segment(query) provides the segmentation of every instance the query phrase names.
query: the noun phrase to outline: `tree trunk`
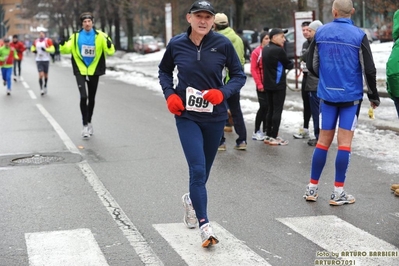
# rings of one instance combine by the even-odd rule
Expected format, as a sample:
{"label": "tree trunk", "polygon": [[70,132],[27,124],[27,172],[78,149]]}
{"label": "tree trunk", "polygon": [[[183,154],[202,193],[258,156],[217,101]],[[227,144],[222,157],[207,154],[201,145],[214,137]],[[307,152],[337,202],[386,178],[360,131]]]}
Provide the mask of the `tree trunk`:
{"label": "tree trunk", "polygon": [[298,0],[298,11],[306,11],[307,9],[307,0]]}
{"label": "tree trunk", "polygon": [[324,23],[324,13],[323,15],[324,0],[318,0],[318,19],[322,22]]}
{"label": "tree trunk", "polygon": [[236,29],[242,28],[242,27],[244,23],[244,11],[243,13],[244,7],[244,0],[234,0],[235,4],[236,16],[236,25],[233,27]]}

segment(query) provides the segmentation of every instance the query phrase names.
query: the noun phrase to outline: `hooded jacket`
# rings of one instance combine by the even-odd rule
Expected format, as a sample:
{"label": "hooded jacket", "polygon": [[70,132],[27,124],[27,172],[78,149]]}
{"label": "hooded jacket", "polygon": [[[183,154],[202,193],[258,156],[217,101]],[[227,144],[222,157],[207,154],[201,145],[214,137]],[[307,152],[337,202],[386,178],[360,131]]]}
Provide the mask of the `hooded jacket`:
{"label": "hooded jacket", "polygon": [[386,64],[386,79],[387,91],[391,98],[394,97],[399,97],[399,9],[394,13],[393,20],[393,28],[392,35],[394,43],[390,56]]}

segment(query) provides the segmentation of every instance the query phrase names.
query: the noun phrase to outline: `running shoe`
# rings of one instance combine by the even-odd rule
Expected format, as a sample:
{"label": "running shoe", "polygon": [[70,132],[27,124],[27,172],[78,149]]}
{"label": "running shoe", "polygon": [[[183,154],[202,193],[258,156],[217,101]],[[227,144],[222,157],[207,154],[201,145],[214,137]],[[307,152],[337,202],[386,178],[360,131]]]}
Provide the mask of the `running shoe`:
{"label": "running shoe", "polygon": [[202,243],[202,247],[207,248],[218,243],[219,241],[215,234],[213,232],[212,228],[209,223],[203,224],[200,228]]}
{"label": "running shoe", "polygon": [[304,139],[309,138],[309,133],[308,129],[301,128],[299,131],[299,133],[293,135],[294,138],[297,139]]}
{"label": "running shoe", "polygon": [[192,229],[196,227],[197,225],[197,219],[195,211],[192,205],[192,203],[188,193],[187,193],[182,196],[182,200],[185,211],[183,221],[186,226],[190,229]]}
{"label": "running shoe", "polygon": [[17,77],[15,75],[13,79],[15,83],[16,81],[17,83]]}
{"label": "running shoe", "polygon": [[224,128],[224,132],[232,132],[233,131],[232,126],[227,126],[227,124]]}
{"label": "running shoe", "polygon": [[309,146],[316,146],[317,142],[317,139],[309,139],[307,143]]}
{"label": "running shoe", "polygon": [[256,140],[263,141],[265,138],[265,134],[259,130],[255,133],[253,133],[252,138],[252,140]]}
{"label": "running shoe", "polygon": [[269,144],[270,142],[271,137],[270,137],[266,135],[265,134],[264,140],[263,140],[265,144]]}
{"label": "running shoe", "polygon": [[44,89],[39,90],[41,91],[41,92],[42,97],[45,93]]}
{"label": "running shoe", "polygon": [[84,126],[82,132],[82,136],[85,140],[86,139],[90,137],[89,130],[88,126]]}
{"label": "running shoe", "polygon": [[277,138],[271,138],[269,139],[269,143],[267,144],[274,146],[283,146],[288,145],[289,141],[288,140],[284,140],[284,139],[280,137],[275,137]]}
{"label": "running shoe", "polygon": [[306,201],[317,201],[318,195],[318,187],[316,186],[309,186],[309,184],[306,188],[305,195],[303,196]]}
{"label": "running shoe", "polygon": [[11,90],[9,89],[7,89],[7,95],[9,96],[11,94]]}
{"label": "running shoe", "polygon": [[394,191],[394,195],[399,197],[399,189],[397,189]]}
{"label": "running shoe", "polygon": [[3,85],[6,86],[7,84],[7,83],[4,79],[3,81]]}
{"label": "running shoe", "polygon": [[240,143],[235,145],[234,149],[239,150],[246,150],[247,146],[247,145],[245,141],[243,141]]}
{"label": "running shoe", "polygon": [[329,202],[330,205],[338,206],[346,204],[351,204],[355,202],[355,198],[351,195],[345,193],[345,191],[344,191],[341,193],[334,191]]}
{"label": "running shoe", "polygon": [[391,190],[394,191],[398,189],[399,189],[399,184],[392,184],[391,186]]}
{"label": "running shoe", "polygon": [[226,151],[226,145],[227,144],[223,143],[219,145],[218,150],[219,151]]}
{"label": "running shoe", "polygon": [[93,128],[92,123],[88,123],[88,131],[90,135],[91,136],[92,136],[94,131],[93,132]]}

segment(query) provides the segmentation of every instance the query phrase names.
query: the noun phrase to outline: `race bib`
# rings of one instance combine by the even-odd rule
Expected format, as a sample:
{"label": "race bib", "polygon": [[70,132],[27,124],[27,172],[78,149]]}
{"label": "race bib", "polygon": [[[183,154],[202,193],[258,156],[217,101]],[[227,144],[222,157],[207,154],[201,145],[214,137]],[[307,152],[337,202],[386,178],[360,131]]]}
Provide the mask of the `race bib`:
{"label": "race bib", "polygon": [[81,55],[84,57],[95,57],[95,46],[82,45],[81,51]]}
{"label": "race bib", "polygon": [[196,89],[191,87],[187,87],[186,90],[186,110],[190,111],[201,112],[207,112],[212,113],[213,111],[213,104],[203,99],[203,95],[202,92]]}

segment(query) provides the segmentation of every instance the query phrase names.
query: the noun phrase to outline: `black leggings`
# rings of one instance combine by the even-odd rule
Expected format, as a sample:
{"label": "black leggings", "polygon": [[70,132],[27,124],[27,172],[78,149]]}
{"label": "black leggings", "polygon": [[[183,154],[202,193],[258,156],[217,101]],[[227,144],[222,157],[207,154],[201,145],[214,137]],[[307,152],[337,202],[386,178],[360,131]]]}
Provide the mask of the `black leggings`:
{"label": "black leggings", "polygon": [[[14,58],[14,76],[18,76],[22,75],[21,74],[21,60],[15,60]],[[18,70],[18,75],[17,74],[17,68]]]}
{"label": "black leggings", "polygon": [[267,96],[265,91],[261,91],[263,92],[257,90],[258,101],[259,103],[259,108],[256,115],[255,122],[255,133],[260,129],[261,123],[262,125],[262,132],[266,132],[267,126],[266,128],[266,124],[267,118],[266,119],[267,113],[267,106],[268,108],[267,100]]}
{"label": "black leggings", "polygon": [[[80,107],[82,115],[82,119],[83,125],[86,125],[91,122],[92,117],[95,104],[95,97],[97,89],[99,78],[99,76],[88,76],[76,75],[76,79],[78,86],[80,94],[81,99],[80,102]],[[86,82],[87,84],[87,91],[86,88]]]}
{"label": "black leggings", "polygon": [[310,102],[308,93],[305,89],[307,77],[307,73],[304,73],[301,86],[301,94],[303,102],[303,118],[304,122],[303,127],[307,129],[309,128],[309,123],[311,116]]}

